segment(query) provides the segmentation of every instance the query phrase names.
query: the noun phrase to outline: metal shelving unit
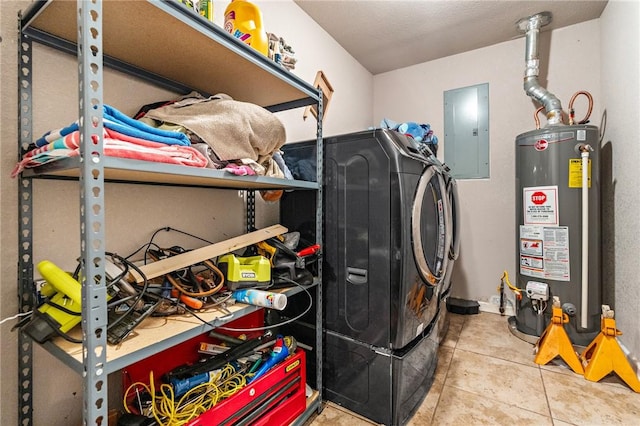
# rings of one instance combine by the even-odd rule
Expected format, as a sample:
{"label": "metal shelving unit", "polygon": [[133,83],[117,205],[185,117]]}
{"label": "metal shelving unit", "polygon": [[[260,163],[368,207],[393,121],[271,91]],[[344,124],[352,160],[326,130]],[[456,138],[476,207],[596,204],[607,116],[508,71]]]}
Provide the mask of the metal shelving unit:
{"label": "metal shelving unit", "polygon": [[[176,1],[157,0],[139,1],[48,1],[35,2],[20,18],[19,85],[20,148],[23,153],[32,141],[32,43],[37,42],[78,56],[79,111],[81,142],[80,157],[68,159],[23,172],[20,177],[19,271],[18,282],[22,313],[34,309],[33,287],[32,206],[32,180],[41,178],[78,180],[80,196],[82,277],[82,330],[76,331],[83,342],[81,347],[56,338],[42,346],[84,377],[84,424],[104,424],[108,418],[106,375],[260,308],[239,304],[231,307],[234,316],[222,318],[211,314],[207,317],[208,325],[194,319],[163,327],[163,339],[151,335],[153,317],[148,319],[149,330],[145,333],[143,322],[140,335],[115,347],[108,346],[106,341],[107,313],[104,262],[104,183],[119,182],[200,187],[244,189],[252,201],[256,189],[281,189],[314,190],[317,194],[316,234],[320,243],[322,232],[322,186],[315,182],[291,181],[266,177],[230,176],[219,171],[104,157],[102,136],[103,68],[107,66],[178,92],[198,91],[204,94],[224,92],[241,101],[254,103],[274,112],[316,104],[318,108],[318,182],[322,181],[322,95],[319,90],[250,48],[210,22],[188,10]],[[18,392],[21,424],[33,424],[32,340],[20,332],[19,341],[20,378]],[[318,261],[319,276],[314,287],[317,305],[315,350],[317,387],[322,390],[322,311],[321,260]],[[317,391],[296,423],[301,424],[321,407],[321,393]],[[247,218],[255,218],[255,202],[247,202]],[[166,61],[166,52],[172,52],[172,61]],[[99,142],[88,146],[93,137]]]}

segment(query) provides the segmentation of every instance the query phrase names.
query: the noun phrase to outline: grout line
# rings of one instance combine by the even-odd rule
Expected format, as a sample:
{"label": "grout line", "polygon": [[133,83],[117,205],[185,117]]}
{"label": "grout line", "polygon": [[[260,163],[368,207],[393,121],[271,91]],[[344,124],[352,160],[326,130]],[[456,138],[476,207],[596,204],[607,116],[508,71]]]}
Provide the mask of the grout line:
{"label": "grout line", "polygon": [[[540,413],[524,407],[520,406],[509,401],[503,401],[495,399],[493,396],[488,396],[483,393],[477,393],[469,389],[462,388],[458,386],[450,385],[450,387],[469,394],[473,395],[476,397],[487,400],[513,408],[521,411],[525,411],[531,413],[537,414],[550,420],[551,420],[553,424],[553,417],[549,416],[545,416]],[[563,421],[558,419],[556,420]]]}
{"label": "grout line", "polygon": [[[440,404],[444,389],[447,383],[447,379],[449,375],[449,372],[453,363],[453,359],[455,355],[457,349],[457,345],[463,330],[467,321],[467,316],[464,316],[460,329],[460,331],[457,335],[457,337],[455,340],[455,344],[452,348],[452,354],[445,373],[444,376],[442,386],[439,392],[438,398],[435,405],[433,412],[431,414],[429,421],[430,425],[433,421],[436,413]],[[450,316],[449,319],[449,328],[447,332],[448,333],[450,329],[451,323]]]}
{"label": "grout line", "polygon": [[540,378],[546,403],[547,403],[547,405],[549,416],[552,420],[552,424],[553,422],[553,415],[551,411],[551,407],[548,394],[547,394],[545,381],[544,380],[542,372],[542,369],[540,365],[536,364]]}

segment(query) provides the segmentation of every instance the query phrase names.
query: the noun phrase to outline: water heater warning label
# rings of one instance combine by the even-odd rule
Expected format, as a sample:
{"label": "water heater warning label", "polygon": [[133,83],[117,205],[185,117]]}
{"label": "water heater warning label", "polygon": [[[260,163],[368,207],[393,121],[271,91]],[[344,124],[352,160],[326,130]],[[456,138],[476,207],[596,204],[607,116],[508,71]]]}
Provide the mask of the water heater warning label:
{"label": "water heater warning label", "polygon": [[554,227],[530,226],[520,225],[520,274],[531,277],[548,279],[560,281],[570,281],[569,241],[568,227]]}
{"label": "water heater warning label", "polygon": [[543,187],[531,187],[523,188],[523,199],[524,225],[558,225],[559,218],[558,207],[558,201],[557,197],[558,191],[558,186],[547,186]]}
{"label": "water heater warning label", "polygon": [[[582,188],[582,159],[569,159],[569,171],[568,188]],[[587,174],[588,182],[588,187],[591,188],[591,159],[589,159],[588,162]]]}

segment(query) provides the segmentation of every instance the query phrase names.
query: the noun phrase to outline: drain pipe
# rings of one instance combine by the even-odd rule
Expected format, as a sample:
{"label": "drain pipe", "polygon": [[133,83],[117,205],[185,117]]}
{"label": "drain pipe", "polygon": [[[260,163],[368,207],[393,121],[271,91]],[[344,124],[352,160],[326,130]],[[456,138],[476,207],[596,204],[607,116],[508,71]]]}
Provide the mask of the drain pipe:
{"label": "drain pipe", "polygon": [[546,113],[548,126],[563,125],[562,116],[562,108],[560,100],[553,94],[543,87],[538,82],[539,69],[538,36],[541,28],[549,24],[552,20],[552,16],[550,12],[542,12],[526,18],[522,18],[516,23],[519,30],[526,33],[526,52],[525,56],[526,66],[524,81],[524,89],[528,96],[544,106]]}
{"label": "drain pipe", "polygon": [[589,295],[588,286],[589,282],[588,271],[589,245],[589,205],[588,192],[589,188],[588,181],[589,173],[588,169],[590,152],[594,150],[589,144],[583,144],[578,147],[580,152],[582,161],[582,237],[581,292],[581,327],[585,329],[588,327],[588,303]]}

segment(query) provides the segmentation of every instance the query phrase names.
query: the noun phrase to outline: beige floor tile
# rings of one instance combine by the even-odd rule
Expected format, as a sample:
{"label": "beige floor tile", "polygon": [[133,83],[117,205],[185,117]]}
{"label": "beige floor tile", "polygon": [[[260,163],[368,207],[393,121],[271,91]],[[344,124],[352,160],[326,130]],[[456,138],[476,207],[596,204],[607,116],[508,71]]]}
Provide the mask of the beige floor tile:
{"label": "beige floor tile", "polygon": [[556,426],[578,426],[573,423],[570,423],[566,422],[556,419],[552,419],[553,421],[553,425]]}
{"label": "beige floor tile", "polygon": [[480,314],[468,316],[465,322],[455,349],[461,349],[527,365],[534,366],[533,345],[530,344],[513,335],[509,330],[507,321],[508,317],[490,313],[481,312]]}
{"label": "beige floor tile", "polygon": [[568,366],[564,360],[559,357],[555,358],[548,363],[544,365],[539,366],[541,369],[551,371],[559,374],[574,375],[582,376],[576,373]]}
{"label": "beige floor tile", "polygon": [[[640,394],[635,393],[617,376],[611,375],[597,383],[586,381],[581,375],[575,374],[559,357],[541,367],[534,363],[533,345],[514,336],[508,329],[507,318],[496,314],[481,313],[469,316],[449,314],[449,329],[439,349],[436,373],[431,389],[407,426],[448,425],[529,425],[580,426],[611,425],[640,426]],[[314,426],[370,426],[375,424],[360,416],[328,402],[323,412],[309,423]]]}
{"label": "beige floor tile", "polygon": [[314,418],[309,425],[314,426],[368,426],[375,425],[377,424],[363,418],[360,416],[332,403],[326,403],[322,413]]}
{"label": "beige floor tile", "polygon": [[444,346],[440,346],[438,353],[438,363],[433,383],[428,393],[420,406],[410,421],[408,422],[408,426],[421,426],[429,424],[437,406],[445,381],[446,377],[453,355],[454,349]]}
{"label": "beige floor tile", "polygon": [[582,376],[562,374],[549,370],[541,370],[545,388],[553,418],[578,425],[611,425],[615,424],[626,425],[640,425],[640,394],[633,392],[631,389],[604,383],[596,383],[585,380]]}
{"label": "beige floor tile", "polygon": [[450,322],[455,324],[459,324],[462,325],[465,321],[467,319],[468,315],[464,315],[448,312],[447,313],[448,317],[450,318]]}
{"label": "beige floor tile", "polygon": [[438,402],[440,398],[440,392],[430,392],[425,398],[422,404],[415,413],[411,419],[407,422],[407,426],[421,426],[430,425],[431,421],[436,409]]}
{"label": "beige floor tile", "polygon": [[463,350],[456,348],[446,377],[445,386],[452,386],[479,395],[491,395],[498,403],[503,403],[544,414],[549,414],[548,404],[545,398],[543,384],[539,368],[533,364],[529,366],[489,356]]}
{"label": "beige floor tile", "polygon": [[549,417],[502,402],[493,397],[479,395],[445,384],[436,412],[430,424],[437,425],[531,425],[539,426],[552,425],[552,421]]}
{"label": "beige floor tile", "polygon": [[444,381],[452,360],[454,352],[454,349],[449,347],[444,346],[440,346],[438,350],[438,362],[435,375],[434,381],[434,385],[439,383],[440,387],[444,385]]}
{"label": "beige floor tile", "polygon": [[457,343],[465,321],[466,316],[457,314],[447,313],[449,320],[449,324],[448,328],[447,333],[441,344],[443,346],[455,348]]}

